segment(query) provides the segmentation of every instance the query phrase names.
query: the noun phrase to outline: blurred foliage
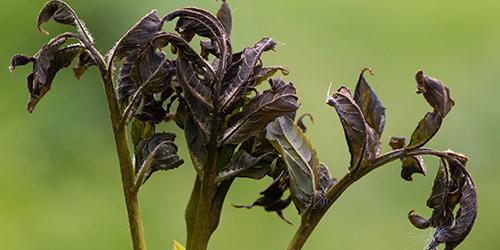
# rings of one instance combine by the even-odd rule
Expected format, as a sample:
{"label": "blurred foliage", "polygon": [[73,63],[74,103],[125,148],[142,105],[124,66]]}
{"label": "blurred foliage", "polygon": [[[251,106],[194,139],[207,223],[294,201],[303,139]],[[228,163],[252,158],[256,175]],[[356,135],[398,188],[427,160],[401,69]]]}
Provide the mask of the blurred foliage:
{"label": "blurred foliage", "polygon": [[[448,115],[440,132],[429,146],[443,150],[449,147],[470,157],[468,166],[475,179],[478,190],[480,208],[475,228],[460,249],[500,249],[500,239],[495,227],[500,221],[495,214],[500,208],[500,201],[494,198],[499,188],[500,171],[494,159],[499,149],[500,134],[497,130],[500,126],[497,70],[500,65],[500,34],[498,14],[500,2],[492,0],[464,1],[442,0],[402,1],[392,0],[314,1],[256,0],[252,1],[232,0],[234,19],[232,39],[236,51],[264,36],[272,36],[282,44],[276,52],[265,55],[266,64],[284,63],[291,71],[287,79],[295,83],[303,104],[301,110],[314,114],[316,125],[310,125],[308,135],[315,144],[321,161],[327,163],[335,176],[342,176],[348,166],[349,156],[338,117],[323,101],[330,81],[336,87],[343,83],[353,89],[360,69],[366,66],[373,68],[376,74],[367,78],[387,108],[388,123],[381,140],[387,142],[391,135],[409,135],[420,118],[428,109],[424,99],[415,94],[414,73],[420,68],[447,84],[456,103],[454,110]],[[14,75],[7,72],[10,56],[18,52],[32,54],[50,38],[36,31],[36,16],[43,2],[36,0],[4,1],[0,10],[0,57],[5,67],[0,72],[0,167],[0,248],[10,250],[51,249],[130,249],[130,243],[117,162],[102,87],[95,68],[78,81],[73,79],[71,70],[66,70],[56,78],[48,97],[41,101],[36,111],[30,116],[25,110],[28,97],[24,78],[30,68],[18,69]],[[432,177],[416,176],[411,184],[399,178],[400,162],[394,162],[373,174],[347,192],[326,216],[306,245],[304,249],[422,249],[430,232],[415,230],[405,217],[412,207],[421,213],[426,212],[424,201],[432,184]],[[173,239],[185,239],[183,212],[196,173],[187,163],[183,168],[153,176],[140,194],[149,249],[164,249],[170,247]],[[102,52],[108,50],[121,35],[141,17],[156,7],[162,16],[175,8],[191,5],[217,10],[220,4],[210,0],[134,1],[68,0],[93,33]],[[261,209],[237,210],[226,204],[219,229],[211,241],[211,249],[260,249],[264,241],[267,249],[284,249],[296,229]],[[248,203],[269,183],[238,179],[227,198],[228,203]],[[53,33],[61,32],[66,28],[49,23],[45,28]],[[285,216],[297,225],[299,217],[290,209]],[[436,171],[438,161],[432,160],[427,163],[430,174]],[[180,154],[186,159],[185,143],[179,138]],[[415,112],[405,112],[409,106]]]}

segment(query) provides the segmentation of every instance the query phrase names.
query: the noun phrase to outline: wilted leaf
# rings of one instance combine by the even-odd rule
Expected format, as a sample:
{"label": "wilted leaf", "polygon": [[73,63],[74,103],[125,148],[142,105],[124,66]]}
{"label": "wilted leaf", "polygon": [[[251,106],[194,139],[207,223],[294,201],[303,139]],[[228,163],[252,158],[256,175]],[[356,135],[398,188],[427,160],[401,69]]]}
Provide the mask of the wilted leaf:
{"label": "wilted leaf", "polygon": [[257,134],[262,131],[268,123],[272,121],[276,118],[298,109],[299,106],[298,99],[295,88],[290,84],[286,84],[277,89],[266,90],[262,94],[255,97],[246,105],[244,106],[242,111],[231,117],[228,123],[229,128],[224,131],[220,144],[238,144]]}
{"label": "wilted leaf", "polygon": [[[413,173],[419,173],[426,176],[426,170],[422,156],[416,155],[418,156],[410,156],[401,158],[402,166],[401,172],[401,176],[404,180],[411,181]],[[406,143],[406,137],[391,137],[389,144],[392,149],[400,149],[404,147]]]}
{"label": "wilted leaf", "polygon": [[451,99],[448,88],[442,84],[440,80],[426,76],[422,71],[418,71],[416,75],[417,85],[417,93],[422,93],[427,101],[434,110],[426,114],[424,118],[419,123],[412,135],[408,148],[417,148],[426,144],[438,131],[444,118],[449,112],[454,104],[454,101]]}
{"label": "wilted leaf", "polygon": [[136,119],[132,121],[130,134],[131,136],[131,140],[134,146],[137,146],[139,143],[141,141],[152,136],[155,132],[155,128],[154,125],[148,122],[143,121]]}
{"label": "wilted leaf", "polygon": [[238,176],[248,170],[255,167],[268,156],[272,156],[272,153],[269,153],[258,156],[254,156],[245,151],[240,149],[233,155],[231,160],[228,165],[223,168],[216,176],[216,182],[220,182],[230,178]]}
{"label": "wilted leaf", "polygon": [[239,208],[245,208],[249,209],[255,206],[260,206],[264,207],[266,211],[270,212],[275,211],[279,216],[279,217],[289,224],[292,222],[288,221],[283,215],[281,211],[288,207],[292,200],[290,195],[287,199],[282,199],[284,192],[288,189],[289,185],[289,177],[283,170],[280,175],[276,178],[273,181],[265,190],[260,193],[262,195],[250,205],[233,205],[234,207]]}
{"label": "wilted leaf", "polygon": [[228,37],[230,37],[232,28],[232,15],[230,7],[226,0],[222,0],[223,2],[220,9],[219,9],[217,13],[217,17],[220,21],[224,27],[225,30]]}
{"label": "wilted leaf", "polygon": [[108,59],[111,63],[115,60],[119,60],[129,55],[137,53],[138,50],[149,44],[155,35],[160,31],[162,26],[162,22],[158,16],[156,10],[153,10],[145,16],[136,24],[128,31],[123,35],[117,43],[111,50],[108,54],[109,58]]}
{"label": "wilted leaf", "polygon": [[74,74],[77,79],[80,79],[83,74],[85,73],[88,68],[96,64],[95,60],[88,50],[85,50],[84,52],[79,55],[77,63],[73,68]]}
{"label": "wilted leaf", "polygon": [[[428,200],[427,205],[434,210],[430,219],[426,219],[418,215],[413,214],[413,210],[408,216],[413,225],[419,228],[435,227],[436,231],[427,248],[429,250],[436,250],[439,244],[446,244],[445,250],[452,250],[461,243],[470,232],[474,223],[477,213],[477,197],[476,190],[470,175],[464,167],[467,159],[464,157],[457,157],[458,155],[454,153],[442,160],[440,168],[435,180],[431,196]],[[457,205],[459,206],[458,210],[454,216],[454,211]]]}
{"label": "wilted leaf", "polygon": [[140,170],[147,158],[152,158],[150,169],[145,176],[144,182],[149,178],[151,174],[157,171],[162,170],[168,170],[176,168],[183,164],[183,160],[178,157],[177,152],[177,147],[174,143],[175,135],[171,133],[157,133],[139,142],[135,149],[136,165],[136,172]]}
{"label": "wilted leaf", "polygon": [[82,20],[80,20],[76,14],[71,8],[71,7],[64,2],[59,0],[53,0],[46,3],[39,13],[37,24],[39,30],[47,35],[49,33],[41,28],[41,26],[43,23],[47,22],[52,19],[58,23],[70,25],[74,26],[79,34],[86,40],[91,44],[94,42],[92,37],[89,32],[86,28]]}
{"label": "wilted leaf", "polygon": [[29,58],[23,55],[15,55],[11,60],[11,64],[9,68],[12,70],[17,66],[24,65],[29,62],[33,62],[33,72],[28,77],[28,88],[30,95],[30,100],[28,104],[28,111],[31,113],[39,101],[50,89],[53,81],[58,71],[63,68],[68,67],[72,62],[84,49],[81,45],[77,44],[68,46],[64,48],[60,48],[67,40],[70,37],[75,37],[70,33],[64,33],[51,40],[38,51],[33,57]]}
{"label": "wilted leaf", "polygon": [[308,113],[301,115],[297,121],[297,126],[301,128],[304,133],[308,130],[307,129],[305,125],[303,120],[305,117],[309,117],[310,121],[314,124],[314,119],[312,115]]}
{"label": "wilted leaf", "polygon": [[335,108],[338,114],[343,127],[345,135],[351,155],[351,160],[349,170],[352,171],[356,170],[358,167],[367,165],[380,153],[380,142],[375,130],[368,125],[361,110],[352,97],[350,91],[345,87],[341,87],[340,89],[327,99],[327,104]]}
{"label": "wilted leaf", "polygon": [[184,131],[185,135],[186,143],[188,147],[191,159],[194,166],[199,175],[202,175],[204,166],[205,166],[208,156],[208,152],[206,147],[207,141],[205,137],[193,121],[192,117],[188,116],[184,122]]}
{"label": "wilted leaf", "polygon": [[354,96],[354,100],[359,107],[363,114],[366,122],[369,126],[375,130],[379,138],[383,131],[385,124],[385,109],[374,91],[365,79],[363,73],[368,70],[371,74],[371,69],[364,69],[361,73],[357,84]]}
{"label": "wilted leaf", "polygon": [[337,179],[331,176],[328,166],[327,167],[324,163],[320,163],[320,172],[318,184],[318,190],[319,190],[323,193],[325,193],[329,188],[337,183]]}
{"label": "wilted leaf", "polygon": [[263,52],[274,49],[276,43],[269,38],[263,38],[256,44],[252,48],[247,48],[243,51],[242,58],[242,63],[239,68],[238,72],[236,76],[225,90],[221,98],[222,106],[222,111],[226,113],[230,111],[233,107],[233,105],[240,101],[246,92],[249,84],[249,81],[254,72],[254,69],[261,56]]}
{"label": "wilted leaf", "polygon": [[316,196],[319,191],[318,184],[320,180],[320,163],[310,141],[305,136],[300,128],[296,125],[288,118],[283,116],[278,118],[267,126],[267,131],[266,138],[270,141],[286,163],[288,173],[290,177],[290,187],[293,200],[301,215],[307,211],[316,200]]}
{"label": "wilted leaf", "polygon": [[253,77],[255,79],[255,83],[252,85],[256,86],[260,84],[262,82],[269,79],[270,78],[275,74],[279,72],[284,75],[288,75],[290,71],[286,68],[282,66],[270,66],[268,67],[263,67],[259,69],[258,70]]}

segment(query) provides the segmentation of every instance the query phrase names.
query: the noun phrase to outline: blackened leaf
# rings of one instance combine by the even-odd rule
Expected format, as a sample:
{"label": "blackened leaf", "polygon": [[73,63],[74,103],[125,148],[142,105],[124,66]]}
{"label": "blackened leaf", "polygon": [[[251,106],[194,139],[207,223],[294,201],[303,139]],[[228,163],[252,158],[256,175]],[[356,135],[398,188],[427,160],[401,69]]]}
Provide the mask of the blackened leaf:
{"label": "blackened leaf", "polygon": [[117,83],[117,93],[119,102],[123,104],[128,98],[130,96],[137,90],[139,86],[135,82],[132,76],[132,68],[136,61],[138,57],[138,53],[134,53],[125,57],[119,72]]}
{"label": "blackened leaf", "polygon": [[75,35],[71,33],[64,33],[55,37],[46,44],[31,58],[21,55],[14,56],[11,61],[10,69],[13,69],[17,66],[27,64],[27,60],[33,62],[33,72],[27,77],[28,85],[28,89],[30,94],[30,98],[27,110],[31,113],[36,105],[43,96],[50,90],[52,82],[59,70],[70,65],[75,57],[79,55],[84,50],[82,46],[78,44],[72,45],[62,48],[61,47],[67,40],[68,38],[75,37]]}
{"label": "blackened leaf", "polygon": [[298,126],[303,130],[301,131],[306,132],[307,130],[306,126],[305,125],[303,120],[305,117],[309,117],[310,121],[314,124],[314,119],[312,115],[308,113],[302,115],[298,118],[297,122],[297,126]]}
{"label": "blackened leaf", "polygon": [[[428,249],[436,249],[439,244],[443,243],[446,245],[445,250],[452,250],[462,242],[470,232],[474,224],[477,213],[477,194],[475,186],[470,175],[464,167],[465,162],[464,159],[459,159],[452,157],[448,160],[450,168],[451,178],[454,184],[449,191],[448,198],[445,203],[449,211],[453,211],[454,207],[458,203],[459,207],[454,218],[452,213],[448,219],[453,221],[452,222],[440,223],[432,240],[429,244]],[[457,188],[457,190],[452,189]]]}
{"label": "blackened leaf", "polygon": [[11,62],[9,67],[9,71],[13,71],[18,66],[22,66],[34,61],[34,59],[22,54],[16,54],[11,58]]}
{"label": "blackened leaf", "polygon": [[370,127],[365,120],[362,111],[353,99],[349,90],[345,87],[341,87],[340,89],[327,99],[327,104],[334,107],[338,114],[343,127],[345,135],[351,155],[351,160],[349,170],[352,171],[356,170],[358,167],[367,165],[380,153],[380,142],[375,130]]}
{"label": "blackened leaf", "polygon": [[137,146],[139,143],[141,141],[152,136],[155,132],[155,128],[154,125],[148,122],[143,121],[136,119],[132,120],[130,135],[131,133],[131,139],[134,146]]}
{"label": "blackened leaf", "polygon": [[[180,17],[176,24],[176,29],[186,41],[191,41],[192,37],[196,34],[200,36],[210,38],[213,44],[217,44],[218,55],[220,55],[217,68],[217,76],[218,82],[223,79],[228,62],[230,62],[231,52],[230,44],[228,41],[228,36],[221,22],[213,15],[207,11],[196,8],[190,7],[177,10],[170,13],[163,18],[162,22],[170,21],[178,17]],[[220,86],[216,86],[216,88],[220,88]]]}
{"label": "blackened leaf", "polygon": [[265,154],[255,157],[250,154],[244,150],[238,150],[232,157],[231,161],[217,174],[216,178],[216,182],[221,182],[225,180],[230,178],[235,177],[241,174],[245,171],[250,169],[254,167],[265,158],[270,154]]}
{"label": "blackened leaf", "polygon": [[337,179],[331,176],[330,172],[328,168],[324,163],[320,163],[320,174],[318,184],[318,190],[319,190],[323,193],[325,193],[329,188],[337,183]]}
{"label": "blackened leaf", "polygon": [[416,73],[417,89],[417,93],[422,93],[427,101],[434,110],[426,114],[424,118],[419,123],[412,135],[408,148],[417,148],[426,144],[438,131],[444,118],[450,111],[454,104],[454,102],[450,96],[449,89],[445,86],[444,86],[440,80],[426,76],[421,70]]}
{"label": "blackened leaf", "polygon": [[88,50],[85,50],[84,52],[79,55],[77,64],[73,67],[74,74],[77,79],[80,79],[81,77],[86,71],[89,67],[96,65],[95,59],[93,57]]}
{"label": "blackened leaf", "polygon": [[179,54],[177,58],[177,75],[182,88],[184,91],[184,97],[186,100],[186,104],[192,116],[193,120],[205,138],[209,139],[210,135],[212,106],[212,95],[211,90],[201,83],[196,73],[193,68],[191,63],[187,60],[182,51],[179,51]]}
{"label": "blackened leaf", "polygon": [[442,123],[443,119],[442,115],[438,112],[429,112],[422,118],[414,131],[411,136],[411,140],[407,148],[417,148],[425,145],[429,141],[431,140],[433,136],[437,133]]}
{"label": "blackened leaf", "polygon": [[372,71],[369,69],[364,69],[361,73],[357,84],[354,96],[354,100],[361,110],[365,118],[366,123],[377,132],[379,139],[384,129],[385,123],[385,109],[374,91],[370,86],[364,77],[364,72],[368,70],[370,72]]}
{"label": "blackened leaf", "polygon": [[192,116],[187,116],[184,122],[184,130],[186,142],[188,146],[189,151],[191,160],[197,172],[201,177],[208,157],[208,152],[206,147],[207,143],[206,138],[193,121]]}
{"label": "blackened leaf", "polygon": [[[404,180],[411,181],[413,173],[419,173],[426,176],[426,168],[422,156],[416,155],[418,156],[410,156],[401,158],[402,166],[401,172],[401,176]],[[406,137],[391,137],[389,144],[392,149],[400,149],[404,147],[406,143]]]}
{"label": "blackened leaf", "polygon": [[417,93],[423,94],[428,103],[435,109],[435,111],[439,112],[443,117],[447,115],[453,106],[454,102],[451,98],[449,93],[449,89],[438,79],[433,78],[426,75],[421,70],[416,73],[417,89]]}
{"label": "blackened leaf", "polygon": [[84,39],[88,40],[89,43],[93,44],[93,39],[89,32],[86,28],[82,20],[80,20],[72,8],[64,2],[59,0],[53,0],[46,3],[39,13],[37,24],[39,30],[47,35],[49,33],[41,28],[41,26],[43,23],[47,22],[52,19],[57,22],[63,24],[71,25],[75,27],[77,31],[82,37]]}
{"label": "blackened leaf", "polygon": [[143,104],[140,111],[135,115],[136,118],[140,120],[150,122],[154,124],[158,124],[161,122],[166,120],[167,112],[168,111],[164,109],[162,100],[156,100],[156,98],[152,95],[145,95],[143,98]]}
{"label": "blackened leaf", "polygon": [[166,47],[169,43],[173,45],[177,50],[181,51],[186,59],[191,62],[196,66],[201,67],[202,71],[206,71],[208,73],[206,77],[213,77],[215,74],[214,70],[211,65],[192,48],[186,40],[176,34],[168,32],[160,32],[154,37],[152,42],[155,48],[161,48]]}
{"label": "blackened leaf", "polygon": [[234,207],[239,208],[245,208],[249,209],[255,206],[260,206],[264,207],[267,212],[275,211],[280,217],[282,219],[289,224],[292,224],[283,217],[282,211],[290,204],[292,199],[291,196],[284,200],[282,198],[283,194],[289,186],[289,177],[284,170],[282,171],[265,190],[260,193],[262,195],[250,205],[233,205]]}
{"label": "blackened leaf", "polygon": [[290,71],[286,68],[282,66],[270,66],[268,67],[264,67],[259,69],[253,78],[255,79],[255,83],[252,85],[256,86],[272,77],[272,76],[278,72],[280,72],[284,75],[288,75]]}
{"label": "blackened leaf", "polygon": [[220,21],[224,27],[225,30],[228,37],[230,37],[232,28],[232,15],[230,7],[226,0],[222,0],[223,2],[220,9],[219,9],[217,13],[217,17]]}
{"label": "blackened leaf", "polygon": [[159,133],[151,136],[143,140],[139,143],[135,149],[136,165],[135,163],[137,173],[143,165],[147,158],[152,158],[151,166],[150,171],[146,173],[146,176],[144,180],[147,180],[150,176],[153,173],[160,170],[168,170],[176,168],[181,165],[183,161],[177,154],[177,147],[174,143],[175,135],[171,133]]}
{"label": "blackened leaf", "polygon": [[171,87],[171,80],[175,72],[175,67],[173,62],[167,59],[164,53],[156,50],[153,46],[145,46],[140,52],[136,61],[132,67],[131,72],[131,76],[138,86],[144,89],[144,92],[150,94],[162,92]]}
{"label": "blackened leaf", "polygon": [[320,177],[320,163],[310,141],[306,137],[298,126],[293,123],[289,118],[283,116],[278,118],[267,126],[267,131],[266,138],[270,141],[286,163],[288,173],[290,177],[290,188],[293,200],[300,214],[304,214],[315,202],[316,196],[318,192],[318,184]]}
{"label": "blackened leaf", "polygon": [[290,84],[286,84],[277,89],[266,90],[262,94],[255,97],[245,106],[241,112],[234,115],[229,122],[229,128],[224,131],[220,144],[238,144],[259,133],[264,129],[267,124],[278,117],[297,110],[299,106],[298,99],[295,88]]}
{"label": "blackened leaf", "polygon": [[123,58],[128,55],[136,53],[140,49],[145,46],[148,45],[156,34],[156,33],[160,31],[162,26],[162,22],[158,16],[156,10],[153,10],[145,16],[136,24],[128,31],[121,38],[117,43],[108,53],[110,64],[115,60],[119,60]]}
{"label": "blackened leaf", "polygon": [[221,98],[222,108],[223,112],[229,112],[233,107],[233,105],[240,101],[246,92],[248,85],[250,84],[249,81],[255,70],[255,67],[261,56],[263,52],[274,49],[276,43],[272,39],[268,38],[263,38],[256,44],[250,48],[246,48],[243,52],[242,57],[243,61],[239,68],[238,73],[236,76],[225,90]]}

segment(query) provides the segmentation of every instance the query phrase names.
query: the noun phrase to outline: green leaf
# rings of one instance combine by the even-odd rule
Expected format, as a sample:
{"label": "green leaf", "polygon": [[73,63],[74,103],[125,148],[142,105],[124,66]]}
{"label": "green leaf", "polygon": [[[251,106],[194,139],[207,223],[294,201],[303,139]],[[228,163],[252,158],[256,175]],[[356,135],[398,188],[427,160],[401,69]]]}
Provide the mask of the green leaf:
{"label": "green leaf", "polygon": [[219,144],[238,144],[256,135],[262,131],[268,123],[278,117],[297,110],[299,106],[298,99],[295,88],[290,84],[286,84],[275,89],[267,90],[261,94],[251,99],[248,104],[244,106],[242,111],[231,117],[228,123],[228,127],[224,132]]}
{"label": "green leaf", "polygon": [[285,162],[290,179],[290,188],[293,200],[300,214],[304,214],[315,202],[316,197],[318,190],[318,184],[320,176],[320,163],[310,141],[306,137],[298,126],[293,123],[288,117],[283,116],[278,118],[267,126],[267,132],[266,137],[273,145]]}
{"label": "green leaf", "polygon": [[[424,175],[426,175],[427,170],[426,169],[422,156],[418,155],[416,156],[410,156],[401,158],[402,166],[401,172],[401,176],[404,180],[411,181],[413,173],[418,173]],[[406,137],[391,137],[389,144],[392,149],[400,149],[405,147],[406,141]]]}
{"label": "green leaf", "polygon": [[48,2],[47,2],[41,10],[38,17],[37,26],[40,31],[46,34],[50,34],[48,32],[41,28],[42,24],[47,22],[52,19],[58,23],[74,26],[83,39],[87,40],[90,44],[94,43],[93,39],[89,32],[85,26],[82,20],[80,20],[76,14],[71,8],[71,7],[64,2],[59,0],[53,0]]}
{"label": "green leaf", "polygon": [[361,110],[352,97],[350,92],[346,87],[342,87],[327,99],[327,104],[334,107],[338,114],[343,127],[345,135],[351,155],[351,160],[349,170],[353,171],[359,168],[368,165],[380,152],[380,142],[375,130],[370,127],[366,121]]}
{"label": "green leaf", "polygon": [[354,96],[354,100],[361,110],[364,116],[366,122],[369,126],[375,130],[379,138],[383,131],[385,124],[385,109],[374,91],[370,86],[364,77],[364,72],[368,70],[371,74],[371,70],[367,68],[362,71],[359,77]]}
{"label": "green leaf", "polygon": [[222,111],[226,113],[230,112],[235,104],[240,101],[245,94],[250,83],[249,81],[251,77],[254,73],[256,65],[260,58],[263,52],[274,49],[276,43],[270,38],[263,38],[251,48],[247,48],[243,51],[242,56],[242,62],[239,68],[238,72],[236,76],[225,90],[221,98],[222,106]]}

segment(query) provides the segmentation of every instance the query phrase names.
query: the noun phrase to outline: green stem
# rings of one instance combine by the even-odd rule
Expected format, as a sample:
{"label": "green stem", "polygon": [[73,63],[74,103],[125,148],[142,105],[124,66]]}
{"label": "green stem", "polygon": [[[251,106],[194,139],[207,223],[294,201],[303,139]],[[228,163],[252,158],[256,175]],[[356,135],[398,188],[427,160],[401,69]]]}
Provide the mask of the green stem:
{"label": "green stem", "polygon": [[125,126],[120,126],[121,113],[114,89],[112,78],[110,73],[111,69],[106,67],[106,65],[102,56],[89,42],[84,39],[84,43],[94,58],[100,71],[103,83],[109,111],[112,128],[113,132],[119,161],[122,184],[126,205],[130,231],[133,247],[134,250],[146,250],[147,248],[144,236],[144,232],[137,193],[134,190],[134,181],[135,175],[131,158]]}
{"label": "green stem", "polygon": [[407,156],[424,155],[431,155],[439,157],[448,157],[451,155],[456,155],[456,153],[449,151],[438,151],[427,148],[405,149],[404,148],[391,151],[378,157],[368,166],[347,174],[337,183],[328,190],[325,195],[328,202],[322,209],[312,211],[304,215],[300,225],[288,247],[288,250],[300,250],[303,246],[329,208],[331,207],[344,192],[351,185],[374,170],[390,162]]}

